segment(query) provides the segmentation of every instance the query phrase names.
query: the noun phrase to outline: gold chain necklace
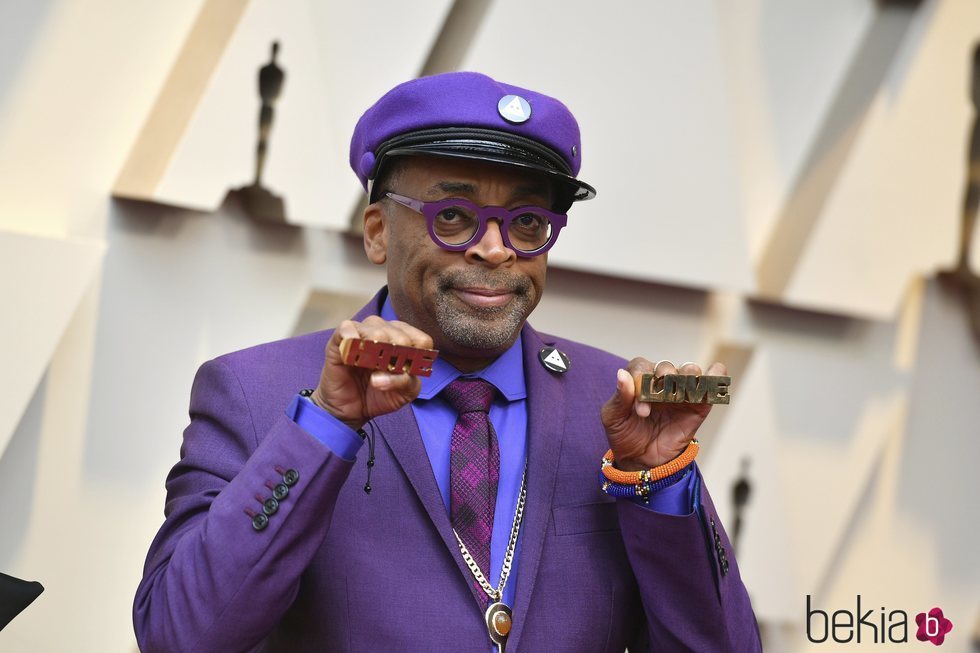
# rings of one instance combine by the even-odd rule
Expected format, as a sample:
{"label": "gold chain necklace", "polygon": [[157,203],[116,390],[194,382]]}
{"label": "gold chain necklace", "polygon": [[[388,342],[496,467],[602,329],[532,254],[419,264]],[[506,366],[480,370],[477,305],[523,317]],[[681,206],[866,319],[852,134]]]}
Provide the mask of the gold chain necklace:
{"label": "gold chain necklace", "polygon": [[502,597],[511,569],[522,520],[526,496],[526,478],[527,468],[525,464],[519,496],[509,539],[502,566],[498,587],[494,588],[480,569],[455,529],[453,531],[459,546],[463,559],[474,578],[492,601],[485,614],[486,623],[491,641],[496,644],[499,653],[504,653],[507,639],[512,627],[512,609],[502,602]]}

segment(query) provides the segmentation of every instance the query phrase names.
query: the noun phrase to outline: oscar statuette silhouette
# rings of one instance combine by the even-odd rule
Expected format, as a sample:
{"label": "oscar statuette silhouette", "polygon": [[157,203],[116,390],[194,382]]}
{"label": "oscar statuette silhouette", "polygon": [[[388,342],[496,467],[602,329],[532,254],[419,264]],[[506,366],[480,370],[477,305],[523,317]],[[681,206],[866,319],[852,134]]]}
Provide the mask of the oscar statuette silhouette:
{"label": "oscar statuette silhouette", "polygon": [[259,70],[258,83],[260,99],[260,107],[258,125],[258,140],[256,148],[255,175],[252,184],[240,188],[239,192],[245,211],[253,217],[263,221],[286,223],[286,213],[284,199],[262,185],[262,177],[265,166],[274,119],[276,103],[282,93],[286,73],[276,62],[279,51],[279,42],[273,42],[271,46],[271,60]]}

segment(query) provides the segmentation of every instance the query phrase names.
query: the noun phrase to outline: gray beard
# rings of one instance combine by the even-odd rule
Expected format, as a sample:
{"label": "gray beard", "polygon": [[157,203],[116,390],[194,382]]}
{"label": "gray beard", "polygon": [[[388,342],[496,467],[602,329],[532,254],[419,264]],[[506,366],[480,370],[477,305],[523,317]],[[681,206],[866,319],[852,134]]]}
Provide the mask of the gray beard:
{"label": "gray beard", "polygon": [[[502,279],[488,284],[486,279],[481,279],[475,275],[452,274],[441,279],[435,306],[435,318],[444,334],[455,343],[468,348],[483,350],[498,349],[512,342],[523,325],[532,308],[530,293],[531,285],[529,280],[523,277]],[[451,288],[485,284],[498,288],[505,287],[514,293],[513,301],[502,307],[486,307],[460,306],[459,300],[451,295]]]}

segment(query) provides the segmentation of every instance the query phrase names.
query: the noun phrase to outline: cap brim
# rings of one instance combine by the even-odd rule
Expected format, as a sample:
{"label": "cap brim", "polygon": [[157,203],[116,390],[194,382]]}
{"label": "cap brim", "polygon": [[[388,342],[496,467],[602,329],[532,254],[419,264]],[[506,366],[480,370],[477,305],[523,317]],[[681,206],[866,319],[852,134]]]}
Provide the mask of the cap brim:
{"label": "cap brim", "polygon": [[440,143],[436,145],[426,146],[421,145],[394,149],[387,152],[385,156],[399,156],[426,155],[474,160],[520,167],[542,174],[554,182],[569,190],[571,194],[571,201],[582,201],[593,199],[596,195],[596,190],[590,185],[560,171],[521,158],[508,156],[495,151],[482,151],[468,145],[457,148],[453,147],[448,143]]}
{"label": "cap brim", "polygon": [[389,156],[416,156],[423,155],[474,160],[522,168],[542,174],[557,185],[562,192],[564,202],[569,204],[594,198],[597,193],[592,186],[573,177],[566,162],[551,149],[533,140],[505,132],[493,130],[466,128],[441,128],[405,134],[389,140],[378,148],[374,169],[368,178],[372,182],[380,174]]}

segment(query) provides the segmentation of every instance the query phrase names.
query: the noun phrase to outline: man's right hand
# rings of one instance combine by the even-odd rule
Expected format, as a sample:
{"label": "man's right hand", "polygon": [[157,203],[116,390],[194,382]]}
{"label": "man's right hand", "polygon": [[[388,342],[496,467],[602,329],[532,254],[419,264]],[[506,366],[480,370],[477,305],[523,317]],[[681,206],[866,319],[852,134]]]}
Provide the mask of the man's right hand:
{"label": "man's right hand", "polygon": [[421,387],[420,378],[403,373],[393,374],[388,372],[348,366],[343,363],[339,347],[344,338],[358,338],[418,348],[431,349],[434,343],[429,335],[402,321],[386,321],[377,316],[369,316],[363,322],[345,321],[335,330],[326,347],[325,362],[318,385],[311,398],[319,406],[354,430],[360,429],[370,418],[392,412],[413,401],[419,394]]}

